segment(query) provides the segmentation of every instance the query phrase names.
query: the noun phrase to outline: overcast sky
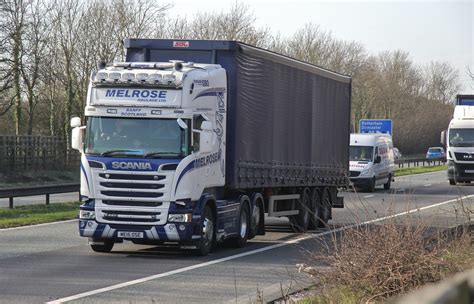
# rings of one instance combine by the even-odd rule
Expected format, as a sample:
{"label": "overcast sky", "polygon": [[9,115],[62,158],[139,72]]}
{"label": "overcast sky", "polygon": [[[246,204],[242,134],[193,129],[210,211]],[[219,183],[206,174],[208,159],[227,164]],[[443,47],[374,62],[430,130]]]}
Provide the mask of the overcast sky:
{"label": "overcast sky", "polygon": [[[466,67],[470,66],[474,71],[474,0],[416,1],[407,1],[403,0],[393,1],[382,0],[364,1],[349,0],[343,1],[315,0],[240,0],[241,3],[247,4],[254,15],[258,26],[269,26],[274,33],[280,32],[284,36],[289,36],[298,29],[310,22],[320,25],[323,29],[331,32],[337,38],[345,40],[355,40],[365,45],[369,52],[376,54],[381,51],[400,49],[408,51],[413,61],[418,64],[424,64],[433,61],[446,61],[458,68],[464,92],[470,93],[474,92],[466,73]],[[175,5],[171,12],[186,16],[191,16],[196,12],[207,12],[227,10],[234,4],[235,0],[174,0]]]}

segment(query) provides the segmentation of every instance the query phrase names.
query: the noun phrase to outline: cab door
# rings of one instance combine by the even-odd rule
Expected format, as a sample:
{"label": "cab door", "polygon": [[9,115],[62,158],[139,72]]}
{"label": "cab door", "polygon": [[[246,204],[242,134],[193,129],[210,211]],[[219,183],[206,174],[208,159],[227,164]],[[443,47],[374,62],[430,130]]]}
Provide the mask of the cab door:
{"label": "cab door", "polygon": [[374,162],[373,167],[374,175],[376,180],[376,184],[380,184],[381,174],[383,174],[383,161],[382,157],[379,152],[380,148],[378,145],[376,145],[374,151]]}

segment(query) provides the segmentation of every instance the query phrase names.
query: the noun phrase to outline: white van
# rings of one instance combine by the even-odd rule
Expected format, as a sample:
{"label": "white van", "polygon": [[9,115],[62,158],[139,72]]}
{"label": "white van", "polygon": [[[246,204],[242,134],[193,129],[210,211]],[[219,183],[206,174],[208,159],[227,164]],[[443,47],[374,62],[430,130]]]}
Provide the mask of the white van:
{"label": "white van", "polygon": [[376,185],[383,185],[386,190],[390,189],[391,183],[394,179],[394,164],[393,143],[390,135],[378,133],[360,133],[350,135],[350,151],[349,155],[350,161],[349,167],[350,173],[350,179],[355,187],[362,188],[370,192],[374,192]]}

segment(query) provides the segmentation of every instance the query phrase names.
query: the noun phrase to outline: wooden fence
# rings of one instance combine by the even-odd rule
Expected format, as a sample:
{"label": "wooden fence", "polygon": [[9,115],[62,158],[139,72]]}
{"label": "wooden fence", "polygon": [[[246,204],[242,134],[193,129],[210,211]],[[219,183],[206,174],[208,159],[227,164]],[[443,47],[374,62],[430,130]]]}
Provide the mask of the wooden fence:
{"label": "wooden fence", "polygon": [[48,136],[18,136],[0,135],[0,172],[28,171],[33,170],[53,170],[73,168],[78,168],[80,160],[80,154],[75,150],[68,148],[66,141],[58,137]]}

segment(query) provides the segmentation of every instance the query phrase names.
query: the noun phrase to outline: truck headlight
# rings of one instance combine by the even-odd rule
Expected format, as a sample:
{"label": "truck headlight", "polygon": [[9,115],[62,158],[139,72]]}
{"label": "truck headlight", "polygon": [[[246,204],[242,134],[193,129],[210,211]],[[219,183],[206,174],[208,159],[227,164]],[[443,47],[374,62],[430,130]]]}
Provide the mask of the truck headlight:
{"label": "truck headlight", "polygon": [[82,219],[86,219],[91,220],[95,219],[95,211],[85,210],[80,210],[79,218]]}
{"label": "truck headlight", "polygon": [[168,217],[168,221],[171,222],[191,222],[192,218],[192,214],[169,214]]}
{"label": "truck headlight", "polygon": [[365,170],[361,171],[360,177],[361,176],[368,176],[370,174],[370,170]]}

